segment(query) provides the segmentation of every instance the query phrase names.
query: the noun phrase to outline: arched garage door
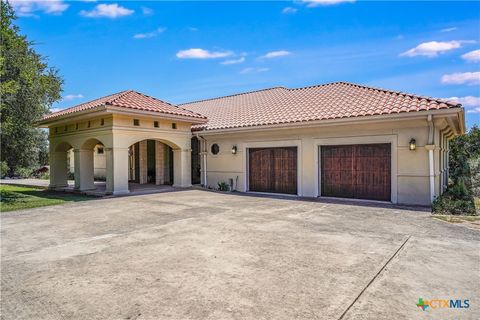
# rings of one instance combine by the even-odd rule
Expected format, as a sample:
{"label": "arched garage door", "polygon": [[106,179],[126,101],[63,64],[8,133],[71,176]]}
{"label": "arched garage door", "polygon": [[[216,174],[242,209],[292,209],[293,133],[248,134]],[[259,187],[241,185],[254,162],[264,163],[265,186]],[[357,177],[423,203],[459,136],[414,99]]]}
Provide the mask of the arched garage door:
{"label": "arched garage door", "polygon": [[297,147],[277,147],[273,148],[249,148],[249,191],[276,193],[293,194],[297,194]]}
{"label": "arched garage door", "polygon": [[362,144],[360,145],[349,145],[321,146],[320,150],[321,156],[320,173],[321,171],[321,195],[334,197],[364,199],[390,201],[391,193],[391,144]]}

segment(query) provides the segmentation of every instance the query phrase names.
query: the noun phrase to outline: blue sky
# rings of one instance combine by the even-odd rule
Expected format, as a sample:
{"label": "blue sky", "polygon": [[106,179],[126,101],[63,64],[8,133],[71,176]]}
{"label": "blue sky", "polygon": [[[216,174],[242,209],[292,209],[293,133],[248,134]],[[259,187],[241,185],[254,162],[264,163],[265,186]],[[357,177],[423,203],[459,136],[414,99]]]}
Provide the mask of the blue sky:
{"label": "blue sky", "polygon": [[63,108],[126,89],[133,89],[173,103],[179,103],[275,86],[299,87],[337,81],[346,81],[423,95],[444,98],[456,97],[466,108],[468,125],[480,124],[480,2],[379,2],[330,0],[259,2],[181,2],[139,1],[28,1],[14,0],[14,5],[19,16],[17,23],[30,40],[36,41],[36,50],[48,57],[50,64],[58,68],[65,81],[63,101],[55,104],[54,108]]}

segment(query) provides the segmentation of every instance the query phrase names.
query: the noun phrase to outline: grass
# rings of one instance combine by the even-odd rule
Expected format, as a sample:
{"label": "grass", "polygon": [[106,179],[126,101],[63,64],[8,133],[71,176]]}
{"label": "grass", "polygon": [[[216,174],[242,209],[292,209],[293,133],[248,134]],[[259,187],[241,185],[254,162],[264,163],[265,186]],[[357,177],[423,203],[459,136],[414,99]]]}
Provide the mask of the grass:
{"label": "grass", "polygon": [[32,208],[61,204],[69,202],[85,201],[88,200],[95,199],[95,197],[90,196],[66,193],[52,191],[41,188],[8,185],[2,184],[0,187],[0,211],[4,212]]}
{"label": "grass", "polygon": [[480,222],[480,216],[471,216],[451,215],[436,215],[436,214],[432,216],[437,219],[452,223],[474,222]]}

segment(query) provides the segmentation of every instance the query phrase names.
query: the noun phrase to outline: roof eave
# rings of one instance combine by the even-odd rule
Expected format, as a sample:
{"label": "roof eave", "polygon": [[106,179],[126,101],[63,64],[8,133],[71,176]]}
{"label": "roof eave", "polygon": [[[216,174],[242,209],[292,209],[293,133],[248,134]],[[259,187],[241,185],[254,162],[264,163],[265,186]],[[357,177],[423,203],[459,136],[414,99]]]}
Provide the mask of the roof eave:
{"label": "roof eave", "polygon": [[463,128],[461,132],[465,132],[464,129],[465,125],[463,108],[459,107],[454,107],[456,108],[428,110],[390,114],[386,114],[365,116],[340,118],[306,121],[289,122],[285,123],[239,127],[216,129],[201,128],[191,130],[198,134],[217,134],[250,131],[255,131],[272,130],[284,128],[303,128],[314,127],[324,125],[333,125],[359,123],[363,123],[400,120],[407,119],[423,119],[427,114],[438,115],[457,115],[459,118],[459,122]]}
{"label": "roof eave", "polygon": [[186,122],[194,124],[201,124],[206,123],[209,119],[178,115],[177,115],[160,112],[156,112],[141,110],[129,109],[122,107],[107,105],[102,105],[94,108],[76,112],[69,113],[44,119],[41,120],[35,123],[36,126],[44,128],[73,119],[85,119],[91,117],[93,113],[94,115],[107,114],[122,114],[134,116],[147,115],[166,119]]}
{"label": "roof eave", "polygon": [[89,109],[69,113],[51,117],[37,121],[34,126],[46,128],[52,125],[55,125],[59,123],[64,122],[72,118],[83,119],[88,118],[92,116],[92,114],[105,113],[106,109],[104,104],[96,107]]}
{"label": "roof eave", "polygon": [[134,109],[122,107],[107,105],[106,110],[111,113],[127,115],[134,116],[139,116],[143,115],[152,116],[170,120],[182,121],[194,124],[201,124],[205,123],[209,120],[203,116],[203,118],[191,116],[170,114],[170,113],[141,110]]}

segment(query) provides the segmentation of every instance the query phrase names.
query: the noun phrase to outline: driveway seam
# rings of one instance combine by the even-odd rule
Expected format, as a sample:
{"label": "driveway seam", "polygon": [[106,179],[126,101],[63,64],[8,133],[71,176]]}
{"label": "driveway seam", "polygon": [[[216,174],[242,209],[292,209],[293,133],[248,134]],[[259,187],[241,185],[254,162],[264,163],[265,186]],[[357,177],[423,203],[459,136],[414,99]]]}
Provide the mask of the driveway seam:
{"label": "driveway seam", "polygon": [[338,319],[338,320],[342,320],[351,308],[359,299],[362,295],[370,286],[377,278],[386,268],[389,263],[396,257],[408,241],[412,235],[408,235],[407,237],[399,247],[394,253],[386,262],[382,267],[368,283],[357,296],[347,308],[341,315]]}

